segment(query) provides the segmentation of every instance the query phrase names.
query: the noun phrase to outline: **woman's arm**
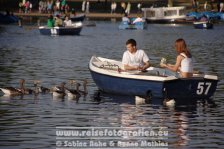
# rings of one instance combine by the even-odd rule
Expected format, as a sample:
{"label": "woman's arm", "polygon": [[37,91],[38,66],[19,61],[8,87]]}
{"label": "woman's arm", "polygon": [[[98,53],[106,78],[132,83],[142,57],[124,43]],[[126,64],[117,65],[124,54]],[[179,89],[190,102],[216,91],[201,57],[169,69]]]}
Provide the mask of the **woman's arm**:
{"label": "woman's arm", "polygon": [[180,66],[181,66],[181,62],[183,58],[182,56],[178,55],[176,59],[176,61],[175,65],[167,64],[161,64],[161,67],[164,67],[172,71],[177,72],[178,71]]}

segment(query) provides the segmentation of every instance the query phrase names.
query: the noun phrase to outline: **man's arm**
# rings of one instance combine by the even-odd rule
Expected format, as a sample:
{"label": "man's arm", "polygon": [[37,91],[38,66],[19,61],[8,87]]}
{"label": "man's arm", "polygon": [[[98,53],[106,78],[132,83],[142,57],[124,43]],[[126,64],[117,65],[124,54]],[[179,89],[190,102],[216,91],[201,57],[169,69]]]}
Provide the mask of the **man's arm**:
{"label": "man's arm", "polygon": [[149,62],[149,61],[145,62],[144,61],[144,66],[142,68],[143,71],[150,67],[151,66]]}
{"label": "man's arm", "polygon": [[148,67],[149,69],[150,65],[149,61],[145,62],[144,61],[144,66],[137,66],[139,67],[134,66],[124,65],[124,69],[127,70],[134,70],[145,71]]}
{"label": "man's arm", "polygon": [[127,65],[124,65],[124,69],[127,70],[138,70],[140,68],[136,67]]}

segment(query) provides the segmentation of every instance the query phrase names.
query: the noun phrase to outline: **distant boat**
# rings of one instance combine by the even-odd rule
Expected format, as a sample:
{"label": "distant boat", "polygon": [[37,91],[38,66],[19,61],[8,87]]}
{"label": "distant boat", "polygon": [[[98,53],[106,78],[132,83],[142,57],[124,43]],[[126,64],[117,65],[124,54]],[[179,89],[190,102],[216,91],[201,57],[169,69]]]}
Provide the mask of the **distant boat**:
{"label": "distant boat", "polygon": [[193,77],[187,78],[180,78],[177,74],[166,69],[151,67],[147,69],[147,72],[135,71],[120,71],[123,67],[121,61],[114,60],[112,59],[108,59],[100,57],[92,56],[92,57],[89,63],[89,68],[93,79],[96,84],[99,88],[101,90],[108,93],[127,95],[142,96],[144,97],[149,96],[160,98],[177,99],[207,99],[214,95],[217,87],[218,77],[214,75],[200,74],[194,74]]}
{"label": "distant boat", "polygon": [[119,26],[119,29],[124,29],[122,30],[127,29],[142,29],[142,30],[147,28],[147,23],[145,21],[141,22],[138,22],[134,24],[130,24],[126,21],[122,21]]}
{"label": "distant boat", "polygon": [[160,7],[156,8],[142,8],[144,19],[145,17],[147,22],[164,23],[168,23],[175,22],[175,20],[185,19],[186,17],[185,11],[185,7]]}
{"label": "distant boat", "polygon": [[208,21],[196,21],[193,23],[194,27],[194,28],[199,29],[212,29],[213,27],[213,23],[211,23]]}
{"label": "distant boat", "polygon": [[17,23],[19,19],[17,19],[19,18],[15,16],[10,14],[4,14],[0,12],[0,24],[4,24]]}
{"label": "distant boat", "polygon": [[223,17],[224,13],[220,12],[210,12],[206,11],[204,12],[190,12],[186,14],[187,18],[194,18],[195,20],[199,20],[203,17],[205,17],[210,20],[223,20]]}
{"label": "distant boat", "polygon": [[70,18],[72,22],[81,22],[79,21],[83,22],[85,18],[85,14],[81,14]]}
{"label": "distant boat", "polygon": [[81,31],[83,26],[81,22],[77,22],[79,23],[74,23],[73,26],[59,27],[53,27],[41,26],[40,25],[39,30],[42,35],[79,35]]}

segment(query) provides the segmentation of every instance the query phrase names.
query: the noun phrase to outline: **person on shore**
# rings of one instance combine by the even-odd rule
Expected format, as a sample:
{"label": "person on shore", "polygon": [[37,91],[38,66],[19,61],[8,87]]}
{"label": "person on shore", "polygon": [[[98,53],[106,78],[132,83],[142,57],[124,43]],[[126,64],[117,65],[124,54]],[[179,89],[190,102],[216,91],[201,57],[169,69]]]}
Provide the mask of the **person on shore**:
{"label": "person on shore", "polygon": [[32,8],[33,6],[31,2],[29,4],[29,13],[32,13]]}
{"label": "person on shore", "polygon": [[61,0],[61,11],[65,12],[66,0]]}
{"label": "person on shore", "polygon": [[224,2],[221,2],[220,5],[220,12],[223,12]]}
{"label": "person on shore", "polygon": [[223,8],[223,3],[224,1],[222,0],[218,0],[217,3],[217,8],[218,12],[222,12]]}
{"label": "person on shore", "polygon": [[204,6],[204,11],[208,11],[207,10],[208,5],[207,7],[207,1],[205,1]]}
{"label": "person on shore", "polygon": [[126,6],[125,2],[121,2],[121,14],[125,14]]}
{"label": "person on shore", "polygon": [[112,14],[115,13],[117,5],[116,2],[112,2],[111,5],[111,12]]}
{"label": "person on shore", "polygon": [[176,60],[176,64],[174,65],[161,63],[160,66],[164,68],[166,68],[170,70],[175,72],[179,71],[180,73],[180,77],[185,78],[192,77],[193,75],[193,67],[192,56],[190,52],[187,47],[186,43],[184,39],[180,38],[181,39],[177,39],[175,43],[175,48],[178,54]]}
{"label": "person on shore", "polygon": [[82,5],[82,12],[85,12],[86,8],[86,0],[83,0]]}
{"label": "person on shore", "polygon": [[57,0],[56,3],[56,10],[59,11],[60,11],[60,0]]}
{"label": "person on shore", "polygon": [[30,3],[31,2],[27,1],[25,3],[25,13],[28,13],[29,11]]}
{"label": "person on shore", "polygon": [[52,8],[53,2],[49,0],[47,3],[47,12],[50,13],[52,12]]}
{"label": "person on shore", "polygon": [[192,0],[192,8],[196,13],[198,10],[197,0]]}
{"label": "person on shore", "polygon": [[211,11],[214,11],[214,5],[213,5],[215,1],[213,0],[210,1]]}
{"label": "person on shore", "polygon": [[53,18],[53,15],[50,15],[47,22],[47,26],[50,27],[54,27],[55,26],[55,22]]}
{"label": "person on shore", "polygon": [[137,4],[138,13],[141,13],[141,10],[142,4],[140,3]]}
{"label": "person on shore", "polygon": [[90,4],[91,3],[87,0],[86,5],[86,13],[89,13]]}
{"label": "person on shore", "polygon": [[133,70],[146,71],[147,68],[150,67],[149,59],[147,55],[144,51],[145,50],[137,49],[137,44],[135,40],[134,39],[130,39],[126,41],[126,46],[127,50],[124,52],[122,60],[122,64],[124,65],[124,70]]}
{"label": "person on shore", "polygon": [[45,3],[41,0],[39,2],[39,13],[42,13],[43,11],[43,3]]}
{"label": "person on shore", "polygon": [[129,15],[131,10],[131,4],[132,3],[128,2],[125,12],[126,13]]}

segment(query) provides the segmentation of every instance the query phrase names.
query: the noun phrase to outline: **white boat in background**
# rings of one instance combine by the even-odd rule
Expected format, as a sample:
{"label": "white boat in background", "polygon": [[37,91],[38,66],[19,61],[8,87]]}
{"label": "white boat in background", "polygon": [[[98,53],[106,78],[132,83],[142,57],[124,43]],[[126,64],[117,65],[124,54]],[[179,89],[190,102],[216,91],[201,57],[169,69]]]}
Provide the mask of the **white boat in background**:
{"label": "white boat in background", "polygon": [[147,22],[152,22],[163,23],[174,22],[175,20],[184,19],[186,18],[186,8],[184,7],[160,7],[156,8],[142,8],[143,13],[143,17],[146,18]]}

